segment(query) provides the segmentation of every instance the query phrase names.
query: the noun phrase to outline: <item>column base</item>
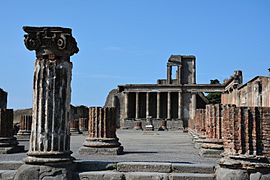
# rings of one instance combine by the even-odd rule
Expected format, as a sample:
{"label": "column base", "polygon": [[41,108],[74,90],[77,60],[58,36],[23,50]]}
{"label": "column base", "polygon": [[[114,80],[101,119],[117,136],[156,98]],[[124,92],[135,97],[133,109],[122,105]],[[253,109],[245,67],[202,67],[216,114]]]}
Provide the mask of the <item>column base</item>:
{"label": "column base", "polygon": [[24,160],[24,161],[26,164],[39,165],[58,164],[59,163],[72,163],[72,162],[75,158],[71,156],[71,152],[72,154],[71,150],[69,153],[57,152],[28,152],[27,155],[28,155]]}
{"label": "column base", "polygon": [[222,180],[241,179],[250,179],[257,180],[266,179],[270,179],[270,165],[268,160],[267,157],[252,156],[248,157],[248,156],[243,155],[241,156],[233,156],[225,157],[220,160],[219,166],[216,171],[216,176],[217,180]]}
{"label": "column base", "polygon": [[95,147],[82,147],[79,149],[79,153],[82,155],[91,155],[95,154],[106,155],[120,155],[124,153],[123,150],[123,146],[118,146],[120,147],[114,147],[108,148],[102,147],[104,148],[100,147],[99,148]]}
{"label": "column base", "polygon": [[111,148],[118,147],[122,144],[120,142],[119,144],[118,138],[86,138],[86,140],[83,144],[83,146],[87,147],[100,148]]}
{"label": "column base", "polygon": [[34,165],[24,164],[18,169],[16,174],[14,180],[25,180],[23,179],[32,180],[41,179],[60,180],[73,179],[77,179],[76,174],[74,173],[76,169],[74,164],[70,163],[60,163],[62,164],[47,165],[49,166],[41,165]]}

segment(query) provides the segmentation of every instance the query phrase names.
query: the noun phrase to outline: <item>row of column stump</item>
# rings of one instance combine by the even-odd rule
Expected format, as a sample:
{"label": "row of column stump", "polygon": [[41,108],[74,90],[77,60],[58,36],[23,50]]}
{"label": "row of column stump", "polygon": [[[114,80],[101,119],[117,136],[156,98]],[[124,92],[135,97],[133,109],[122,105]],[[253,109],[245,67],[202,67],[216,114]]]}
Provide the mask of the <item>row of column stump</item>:
{"label": "row of column stump", "polygon": [[200,109],[196,110],[195,118],[190,121],[189,127],[189,131],[192,135],[195,143],[195,147],[200,148],[200,154],[207,157],[220,157],[219,165],[216,170],[216,177],[218,180],[241,179],[270,179],[270,163],[269,158],[270,154],[270,150],[269,146],[270,142],[270,107],[237,107],[234,105],[223,105],[217,104],[215,105],[207,105],[205,109]]}

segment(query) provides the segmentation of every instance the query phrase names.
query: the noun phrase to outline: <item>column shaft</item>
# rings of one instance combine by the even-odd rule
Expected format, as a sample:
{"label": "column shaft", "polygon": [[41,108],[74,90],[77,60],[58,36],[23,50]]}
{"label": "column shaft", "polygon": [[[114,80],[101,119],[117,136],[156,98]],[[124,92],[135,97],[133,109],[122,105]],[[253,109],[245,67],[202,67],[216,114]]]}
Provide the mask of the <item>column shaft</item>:
{"label": "column shaft", "polygon": [[167,95],[167,119],[171,119],[171,92],[168,92]]}
{"label": "column shaft", "polygon": [[179,92],[178,95],[178,119],[182,119],[182,92]]}
{"label": "column shaft", "polygon": [[138,119],[139,117],[139,92],[136,92],[136,103],[135,107],[136,105],[136,110],[135,119]]}
{"label": "column shaft", "polygon": [[157,113],[156,118],[159,119],[160,119],[160,92],[157,92]]}
{"label": "column shaft", "polygon": [[149,96],[150,98],[149,93],[148,91],[146,94],[146,118],[150,117],[149,116]]}
{"label": "column shaft", "polygon": [[192,93],[192,111],[191,118],[193,119],[195,117],[196,105],[196,93]]}
{"label": "column shaft", "polygon": [[128,101],[129,97],[129,92],[125,92],[124,95],[125,100],[124,98],[125,106],[125,111],[124,118],[127,119],[129,118],[129,109],[128,111],[129,105],[129,99]]}

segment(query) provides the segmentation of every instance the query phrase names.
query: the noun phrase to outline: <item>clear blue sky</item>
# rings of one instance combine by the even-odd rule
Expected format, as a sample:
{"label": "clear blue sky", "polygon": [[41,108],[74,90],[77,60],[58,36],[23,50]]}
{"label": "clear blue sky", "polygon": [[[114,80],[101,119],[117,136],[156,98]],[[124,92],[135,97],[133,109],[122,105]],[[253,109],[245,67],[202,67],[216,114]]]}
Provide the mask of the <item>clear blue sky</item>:
{"label": "clear blue sky", "polygon": [[72,103],[76,105],[84,104],[88,106],[97,105],[103,105],[108,92],[119,84],[140,83],[155,83],[157,79],[166,77],[166,61],[171,54],[189,55],[195,55],[197,59],[197,83],[207,83],[212,79],[216,78],[222,81],[233,73],[237,69],[243,70],[245,82],[257,75],[268,75],[267,70],[270,66],[270,0],[239,1],[229,0],[220,1],[214,0],[122,0],[91,0],[57,0],[35,1],[7,0],[1,2],[0,11],[1,26],[0,31],[0,49],[1,53],[0,80],[0,87],[9,92],[8,101],[9,108],[19,108],[32,107],[32,85],[35,54],[24,47],[22,26],[26,25],[41,26],[60,26],[73,28],[73,36],[77,39],[80,52],[72,57],[73,67],[72,92]]}

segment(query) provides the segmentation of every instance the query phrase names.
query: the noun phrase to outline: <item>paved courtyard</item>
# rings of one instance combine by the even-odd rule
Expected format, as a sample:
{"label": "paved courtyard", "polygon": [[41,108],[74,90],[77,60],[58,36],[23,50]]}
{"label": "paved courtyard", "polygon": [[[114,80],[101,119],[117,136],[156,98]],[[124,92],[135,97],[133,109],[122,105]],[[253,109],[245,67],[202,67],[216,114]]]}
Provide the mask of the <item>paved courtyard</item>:
{"label": "paved courtyard", "polygon": [[[117,155],[99,155],[83,156],[78,153],[78,150],[82,145],[85,139],[85,135],[75,135],[71,137],[71,149],[73,152],[72,156],[79,160],[108,161],[112,162],[135,161],[146,161],[163,162],[186,163],[207,163],[214,164],[219,160],[214,158],[206,158],[200,157],[198,149],[195,149],[190,135],[188,133],[184,133],[180,131],[158,131],[150,132],[130,130],[117,130],[117,135],[119,138],[119,140],[124,148],[124,154],[116,156]],[[14,154],[0,155],[0,161],[19,161],[26,157],[26,153],[20,153]],[[28,141],[20,141],[20,144],[25,145],[26,150],[28,150]]]}

